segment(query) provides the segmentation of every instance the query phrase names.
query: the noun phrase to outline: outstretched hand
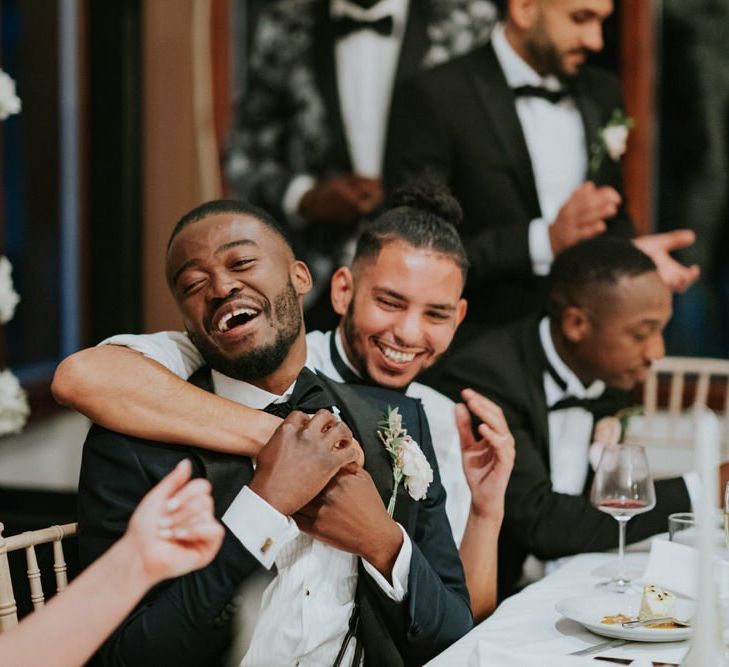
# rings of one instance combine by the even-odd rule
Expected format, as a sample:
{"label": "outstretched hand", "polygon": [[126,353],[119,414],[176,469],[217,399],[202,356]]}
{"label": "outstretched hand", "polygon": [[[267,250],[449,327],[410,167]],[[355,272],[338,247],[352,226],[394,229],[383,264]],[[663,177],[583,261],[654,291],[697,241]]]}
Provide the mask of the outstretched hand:
{"label": "outstretched hand", "polygon": [[[471,511],[480,517],[503,513],[505,491],[513,466],[515,455],[514,439],[499,406],[471,389],[464,389],[461,393],[464,402],[456,405],[456,421],[459,432],[464,473],[472,495]],[[481,421],[477,428],[479,439],[474,436],[472,428],[472,414]]]}
{"label": "outstretched hand", "polygon": [[202,477],[191,480],[191,462],[185,458],[144,497],[131,517],[127,531],[123,539],[133,545],[134,551],[141,556],[144,568],[152,583],[168,578],[180,576],[209,564],[219,550],[224,534],[224,529],[214,516],[210,482]]}
{"label": "outstretched hand", "polygon": [[695,241],[695,235],[693,231],[686,229],[681,229],[663,233],[645,235],[634,239],[633,244],[650,257],[656,265],[659,275],[666,285],[674,292],[684,292],[699,278],[700,270],[699,265],[685,266],[673,258],[669,253],[692,245]]}

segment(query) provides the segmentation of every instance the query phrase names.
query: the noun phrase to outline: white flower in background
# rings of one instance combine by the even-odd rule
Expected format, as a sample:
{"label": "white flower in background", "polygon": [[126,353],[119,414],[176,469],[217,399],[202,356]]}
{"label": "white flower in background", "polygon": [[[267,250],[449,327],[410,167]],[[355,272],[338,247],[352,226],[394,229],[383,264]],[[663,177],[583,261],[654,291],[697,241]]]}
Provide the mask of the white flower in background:
{"label": "white flower in background", "polygon": [[25,424],[29,414],[29,409],[26,394],[15,375],[10,370],[2,370],[0,374],[0,435],[3,435],[20,432]]}
{"label": "white flower in background", "polygon": [[[0,435],[20,432],[26,423],[29,413],[29,408],[26,395],[17,378],[10,370],[5,369],[0,372]],[[0,256],[0,324],[5,324],[13,317],[16,306],[19,301],[19,295],[15,292],[11,275],[12,265],[5,256]],[[15,81],[0,68],[0,120],[5,120],[8,116],[21,112],[21,102],[16,93]]]}
{"label": "white flower in background", "polygon": [[616,125],[606,127],[602,132],[602,139],[605,144],[608,154],[612,160],[617,161],[625,153],[627,146],[627,141],[629,129],[626,125]]}
{"label": "white flower in background", "polygon": [[0,71],[0,120],[5,120],[11,115],[19,113],[21,109],[21,100],[17,95],[15,81],[1,69]]}
{"label": "white flower in background", "polygon": [[11,275],[12,270],[12,266],[8,259],[4,256],[0,256],[0,324],[5,324],[13,317],[17,303],[19,302],[19,295],[15,292]]}

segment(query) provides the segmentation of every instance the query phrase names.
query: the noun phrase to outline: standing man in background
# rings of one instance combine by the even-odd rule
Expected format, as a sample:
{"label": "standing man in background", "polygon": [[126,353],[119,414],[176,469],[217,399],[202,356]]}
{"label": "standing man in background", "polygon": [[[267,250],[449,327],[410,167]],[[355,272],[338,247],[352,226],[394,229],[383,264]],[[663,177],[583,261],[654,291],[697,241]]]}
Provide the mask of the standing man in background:
{"label": "standing man in background", "polygon": [[[390,149],[386,168],[388,180],[396,183],[406,174],[430,167],[445,177],[464,210],[463,236],[472,266],[466,295],[471,304],[467,326],[471,331],[487,323],[506,322],[539,309],[544,302],[543,279],[556,255],[577,242],[606,233],[630,238],[633,229],[624,207],[620,157],[601,142],[601,132],[612,119],[622,117],[623,104],[618,82],[611,74],[583,65],[589,53],[603,49],[602,23],[613,12],[612,0],[505,0],[500,3],[503,20],[494,30],[490,44],[420,75],[402,89],[393,105]],[[667,252],[693,243],[692,233],[681,230],[670,234],[645,236],[634,242],[655,261],[662,278],[673,290],[685,290],[698,276],[698,267],[682,267]]]}
{"label": "standing man in background", "polygon": [[331,272],[342,263],[345,243],[356,233],[355,225],[378,207],[383,197],[381,178],[393,86],[416,73],[420,68],[435,65],[485,42],[497,17],[493,4],[487,0],[284,0],[269,3],[259,14],[250,60],[248,93],[239,105],[226,158],[226,176],[236,196],[262,206],[295,232],[296,254],[308,263],[314,277],[314,289],[308,300],[307,327],[327,329],[337,323],[329,303],[328,285]]}

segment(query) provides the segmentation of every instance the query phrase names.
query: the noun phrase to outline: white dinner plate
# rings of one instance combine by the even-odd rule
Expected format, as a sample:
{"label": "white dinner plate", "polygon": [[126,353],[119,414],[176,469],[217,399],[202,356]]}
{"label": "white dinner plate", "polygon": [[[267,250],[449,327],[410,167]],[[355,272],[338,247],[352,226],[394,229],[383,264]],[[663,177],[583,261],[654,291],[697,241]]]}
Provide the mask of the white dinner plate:
{"label": "white dinner plate", "polygon": [[[624,628],[619,624],[604,624],[600,622],[604,616],[621,614],[637,618],[641,599],[640,595],[603,594],[590,596],[569,598],[559,601],[556,605],[557,611],[564,616],[581,624],[593,633],[612,638],[619,638],[631,641],[658,642],[678,641],[690,638],[692,628],[655,629],[643,627],[635,628]],[[692,618],[695,608],[695,602],[684,599],[677,599],[676,610],[676,617],[683,620]]]}

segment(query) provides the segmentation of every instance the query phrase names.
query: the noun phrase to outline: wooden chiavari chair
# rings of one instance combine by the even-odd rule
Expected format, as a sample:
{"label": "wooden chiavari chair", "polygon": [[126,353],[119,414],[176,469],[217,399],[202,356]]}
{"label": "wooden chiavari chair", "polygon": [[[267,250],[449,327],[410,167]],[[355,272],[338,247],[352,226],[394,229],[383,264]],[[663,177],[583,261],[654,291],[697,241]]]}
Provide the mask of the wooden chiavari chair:
{"label": "wooden chiavari chair", "polygon": [[686,357],[666,357],[653,364],[645,383],[643,393],[643,415],[631,419],[625,442],[647,445],[652,471],[655,466],[659,476],[668,476],[691,469],[693,465],[693,449],[696,433],[696,409],[708,407],[715,411],[722,422],[723,430],[721,458],[725,460],[729,458],[729,360],[721,359]]}
{"label": "wooden chiavari chair", "polygon": [[35,546],[51,543],[53,551],[53,566],[56,583],[56,592],[62,592],[67,586],[67,567],[63,553],[62,540],[77,533],[77,523],[58,525],[34,531],[29,531],[5,538],[2,536],[3,524],[0,522],[0,633],[18,624],[16,600],[13,589],[8,558],[8,553],[20,550],[25,550],[28,578],[33,609],[38,610],[44,606],[45,598],[41,583],[41,574],[36,555]]}

